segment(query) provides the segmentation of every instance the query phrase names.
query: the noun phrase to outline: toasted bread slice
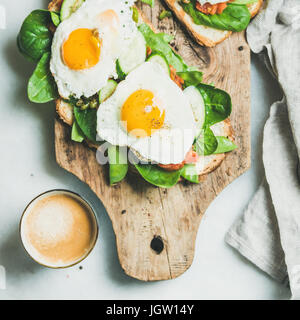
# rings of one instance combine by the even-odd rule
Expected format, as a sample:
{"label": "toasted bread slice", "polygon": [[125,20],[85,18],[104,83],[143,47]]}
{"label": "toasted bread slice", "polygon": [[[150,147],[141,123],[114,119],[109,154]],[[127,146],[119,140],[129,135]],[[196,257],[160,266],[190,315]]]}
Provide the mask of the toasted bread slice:
{"label": "toasted bread slice", "polygon": [[[224,154],[213,155],[200,157],[199,162],[197,165],[199,176],[199,178],[210,173],[219,167],[227,155]],[[74,120],[73,107],[61,98],[56,100],[56,110],[58,115],[63,122],[72,127]],[[216,135],[221,135],[227,137],[233,141],[234,137],[233,130],[229,119],[227,119],[220,123],[213,126],[212,129]],[[50,11],[59,11],[61,7],[63,0],[53,0],[48,7]],[[145,17],[142,12],[139,11],[139,23],[146,23],[155,31],[153,26]],[[88,147],[96,150],[99,146],[90,141],[86,141]],[[134,169],[134,167],[131,168]]]}
{"label": "toasted bread slice", "polygon": [[55,103],[56,103],[56,110],[61,120],[70,126],[72,126],[74,121],[74,117],[73,108],[70,104],[66,102],[62,99],[57,99]]}
{"label": "toasted bread slice", "polygon": [[[209,47],[213,47],[223,41],[231,35],[233,31],[227,31],[215,29],[207,26],[195,24],[192,19],[183,9],[180,4],[180,0],[164,0],[165,2],[174,13],[180,22],[184,25],[187,30],[196,41],[201,45]],[[252,18],[256,15],[261,7],[264,0],[258,0],[257,2],[252,4],[248,5]]]}

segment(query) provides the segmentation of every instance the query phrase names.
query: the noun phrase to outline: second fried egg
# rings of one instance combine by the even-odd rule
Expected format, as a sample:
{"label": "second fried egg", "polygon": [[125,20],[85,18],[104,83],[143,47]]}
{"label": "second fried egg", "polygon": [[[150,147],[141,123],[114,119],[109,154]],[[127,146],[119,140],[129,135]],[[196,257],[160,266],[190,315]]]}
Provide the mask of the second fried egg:
{"label": "second fried egg", "polygon": [[185,156],[190,149],[194,140],[196,129],[196,123],[190,103],[182,91],[170,78],[158,64],[149,62],[145,62],[130,73],[124,81],[120,83],[112,97],[99,106],[97,118],[97,131],[100,138],[114,145],[123,146],[128,146],[134,150],[144,158],[160,164],[180,163],[184,160]]}

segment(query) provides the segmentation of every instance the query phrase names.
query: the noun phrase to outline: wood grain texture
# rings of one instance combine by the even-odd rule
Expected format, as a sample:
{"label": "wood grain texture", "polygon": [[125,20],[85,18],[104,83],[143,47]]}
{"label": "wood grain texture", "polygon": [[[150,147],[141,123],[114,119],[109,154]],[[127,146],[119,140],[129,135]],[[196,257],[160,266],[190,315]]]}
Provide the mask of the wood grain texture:
{"label": "wood grain texture", "polygon": [[[238,149],[228,155],[222,164],[217,170],[205,177],[199,185],[181,183],[170,189],[162,189],[151,186],[138,177],[129,175],[126,180],[114,187],[110,187],[108,183],[107,168],[99,165],[96,160],[95,151],[82,144],[75,143],[70,140],[70,128],[59,120],[55,121],[55,137],[56,157],[59,165],[75,175],[81,180],[89,185],[96,194],[102,201],[111,219],[116,237],[118,254],[121,265],[127,275],[145,281],[172,279],[178,277],[188,269],[192,263],[194,255],[196,236],[201,219],[209,205],[227,185],[247,170],[250,166],[250,52],[243,33],[236,33],[214,49],[203,48],[193,42],[189,36],[183,33],[177,21],[170,19],[158,20],[158,16],[164,7],[156,0],[156,6],[151,10],[150,6],[139,4],[140,7],[157,30],[175,35],[175,40],[173,44],[189,65],[199,66],[205,75],[204,80],[208,83],[213,83],[231,94],[233,102],[233,109],[231,120],[235,133]],[[164,242],[161,248],[160,239]]]}

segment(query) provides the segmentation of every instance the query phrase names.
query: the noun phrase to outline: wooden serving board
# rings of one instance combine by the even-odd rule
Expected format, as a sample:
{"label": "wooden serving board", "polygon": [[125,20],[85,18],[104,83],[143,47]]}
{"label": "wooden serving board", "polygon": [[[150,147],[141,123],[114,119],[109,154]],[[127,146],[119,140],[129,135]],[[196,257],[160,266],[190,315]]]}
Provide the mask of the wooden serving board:
{"label": "wooden serving board", "polygon": [[139,6],[157,30],[175,35],[174,47],[189,65],[199,66],[204,73],[204,82],[213,83],[231,94],[233,103],[233,110],[231,120],[235,133],[238,149],[228,155],[223,163],[217,170],[205,177],[199,185],[181,183],[170,189],[162,189],[151,186],[141,179],[130,175],[121,183],[113,187],[109,186],[107,168],[99,165],[96,160],[95,150],[89,149],[86,145],[72,142],[70,138],[70,129],[59,120],[55,120],[55,135],[56,157],[59,165],[75,175],[81,180],[89,185],[103,203],[111,219],[116,238],[118,254],[121,265],[127,275],[145,281],[163,280],[176,278],[186,271],[192,263],[194,255],[196,236],[201,219],[209,205],[226,186],[243,173],[250,167],[250,52],[243,33],[236,33],[215,48],[211,49],[200,47],[182,30],[180,25],[176,20],[166,19],[159,21],[158,16],[164,8],[157,0],[154,8],[140,4]]}

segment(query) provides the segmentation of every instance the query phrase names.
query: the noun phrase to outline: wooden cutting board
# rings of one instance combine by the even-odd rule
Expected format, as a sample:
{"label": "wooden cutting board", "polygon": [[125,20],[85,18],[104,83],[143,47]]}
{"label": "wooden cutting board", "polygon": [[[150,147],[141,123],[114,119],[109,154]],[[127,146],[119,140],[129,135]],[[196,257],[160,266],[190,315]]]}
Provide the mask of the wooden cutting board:
{"label": "wooden cutting board", "polygon": [[[215,48],[207,49],[199,46],[182,30],[180,24],[176,20],[166,19],[159,21],[158,16],[164,8],[160,2],[156,1],[155,8],[140,4],[139,6],[157,30],[175,35],[174,47],[189,65],[199,66],[204,73],[204,82],[212,83],[231,94],[233,103],[233,110],[231,120],[235,133],[238,149],[228,155],[220,167],[215,171],[204,178],[201,184],[196,185],[181,183],[170,189],[162,189],[154,187],[134,176],[129,175],[125,181],[113,187],[109,186],[107,168],[97,164],[95,151],[90,149],[86,145],[72,142],[70,138],[70,129],[59,120],[55,120],[55,137],[56,157],[59,165],[75,175],[81,180],[89,185],[103,203],[111,219],[116,238],[118,255],[122,267],[127,275],[145,281],[163,280],[176,278],[186,271],[192,263],[194,255],[196,236],[200,222],[208,206],[225,187],[250,167],[250,52],[243,33],[236,33]],[[226,214],[225,211],[218,214]]]}

